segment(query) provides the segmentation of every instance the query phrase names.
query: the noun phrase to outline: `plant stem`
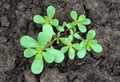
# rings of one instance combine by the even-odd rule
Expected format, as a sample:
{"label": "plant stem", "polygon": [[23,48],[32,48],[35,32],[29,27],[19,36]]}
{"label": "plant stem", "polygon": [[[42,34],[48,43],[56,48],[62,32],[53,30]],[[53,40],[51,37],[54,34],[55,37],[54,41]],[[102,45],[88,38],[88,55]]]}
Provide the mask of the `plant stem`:
{"label": "plant stem", "polygon": [[[53,44],[55,42],[56,38],[53,39],[53,40],[46,45],[46,48]],[[63,33],[59,36],[63,36],[67,34],[67,31],[70,29],[67,28],[64,33]]]}

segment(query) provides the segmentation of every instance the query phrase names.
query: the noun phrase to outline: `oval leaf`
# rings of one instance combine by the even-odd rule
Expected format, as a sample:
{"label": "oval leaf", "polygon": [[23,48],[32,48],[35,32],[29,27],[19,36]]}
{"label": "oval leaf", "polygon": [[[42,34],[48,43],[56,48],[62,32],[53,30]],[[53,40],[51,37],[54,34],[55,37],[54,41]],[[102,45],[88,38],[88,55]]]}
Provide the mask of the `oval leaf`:
{"label": "oval leaf", "polygon": [[29,58],[35,55],[35,53],[36,55],[38,51],[34,49],[25,49],[24,52],[24,57]]}
{"label": "oval leaf", "polygon": [[102,52],[103,49],[101,45],[99,44],[92,44],[91,47],[94,51],[98,53]]}
{"label": "oval leaf", "polygon": [[86,54],[86,48],[81,48],[83,49],[79,50],[77,54],[78,58],[84,58]]}
{"label": "oval leaf", "polygon": [[38,42],[29,36],[24,36],[20,39],[20,43],[23,47],[28,48],[34,48],[38,46]]}
{"label": "oval leaf", "polygon": [[81,39],[81,36],[77,33],[75,33],[74,36],[76,39]]}
{"label": "oval leaf", "polygon": [[54,16],[55,12],[55,8],[53,6],[49,6],[47,9],[47,13],[48,17],[52,19]]}
{"label": "oval leaf", "polygon": [[82,49],[81,48],[80,44],[76,43],[72,45],[74,49],[78,50]]}
{"label": "oval leaf", "polygon": [[54,61],[55,57],[54,55],[47,52],[43,52],[43,54],[42,55],[47,63],[52,63]]}
{"label": "oval leaf", "polygon": [[58,26],[59,22],[58,19],[53,19],[51,22],[52,25],[54,26]]}
{"label": "oval leaf", "polygon": [[42,32],[41,31],[38,35],[39,46],[42,48],[45,48],[46,44],[51,41],[52,37],[52,35],[48,35],[48,33]]}
{"label": "oval leaf", "polygon": [[96,33],[94,30],[90,30],[89,32],[88,30],[87,36],[87,40],[91,40],[95,37]]}
{"label": "oval leaf", "polygon": [[68,45],[69,43],[68,39],[66,38],[60,38],[60,40],[63,44]]}
{"label": "oval leaf", "polygon": [[87,31],[86,26],[82,25],[84,24],[79,23],[78,25],[78,29],[81,30],[79,31],[83,33]]}
{"label": "oval leaf", "polygon": [[56,28],[59,32],[63,32],[64,31],[64,27],[62,26],[56,26]]}
{"label": "oval leaf", "polygon": [[39,15],[35,15],[33,19],[34,22],[38,24],[42,24],[45,23],[45,19],[43,17]]}
{"label": "oval leaf", "polygon": [[54,35],[55,34],[53,30],[53,27],[52,26],[48,24],[44,24],[43,27],[42,31],[49,35]]}
{"label": "oval leaf", "polygon": [[43,60],[41,59],[39,60],[35,59],[32,64],[31,66],[31,70],[34,74],[38,74],[42,72],[43,70],[43,66],[44,68],[43,64]]}
{"label": "oval leaf", "polygon": [[65,46],[61,48],[61,52],[64,53],[66,53],[68,49],[68,46]]}
{"label": "oval leaf", "polygon": [[46,51],[55,56],[55,60],[53,60],[57,63],[61,63],[64,59],[64,54],[60,51],[56,49],[52,48],[47,48]]}
{"label": "oval leaf", "polygon": [[80,15],[78,19],[80,22],[85,20],[86,18],[86,16],[84,15]]}
{"label": "oval leaf", "polygon": [[81,24],[87,25],[91,24],[91,20],[87,18],[88,19],[86,19],[80,23],[83,23]]}
{"label": "oval leaf", "polygon": [[73,48],[69,48],[69,53],[68,54],[70,59],[74,59],[75,57],[75,50]]}
{"label": "oval leaf", "polygon": [[71,11],[70,16],[71,14],[72,19],[75,20],[77,19],[77,12],[75,11]]}
{"label": "oval leaf", "polygon": [[69,35],[68,38],[70,41],[73,41],[74,39],[73,35]]}

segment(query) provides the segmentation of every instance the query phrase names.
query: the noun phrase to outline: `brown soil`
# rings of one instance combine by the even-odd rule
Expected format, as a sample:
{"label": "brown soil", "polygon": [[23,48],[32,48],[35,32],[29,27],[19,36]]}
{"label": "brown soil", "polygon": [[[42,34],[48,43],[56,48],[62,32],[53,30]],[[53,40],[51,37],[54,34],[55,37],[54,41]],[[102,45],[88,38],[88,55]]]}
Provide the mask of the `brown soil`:
{"label": "brown soil", "polygon": [[[0,0],[0,82],[120,82],[120,0]],[[75,10],[80,14],[84,14],[92,20],[92,24],[88,26],[88,29],[94,29],[97,33],[96,39],[98,39],[99,43],[103,45],[104,49],[103,53],[97,54],[93,52],[91,53],[87,53],[87,56],[83,59],[81,60],[77,58],[71,61],[66,58],[63,63],[59,64],[45,64],[45,68],[43,72],[39,75],[35,75],[31,73],[30,68],[31,62],[32,64],[32,59],[27,59],[23,57],[23,49],[20,45],[19,42],[20,38],[24,35],[29,35],[36,38],[38,33],[41,29],[41,26],[35,24],[32,20],[33,16],[37,14],[45,15],[46,11],[46,9],[48,5],[53,5],[56,9],[56,13],[55,17],[59,19],[61,24],[64,20],[68,22],[72,20],[71,19],[69,14],[71,10]]]}

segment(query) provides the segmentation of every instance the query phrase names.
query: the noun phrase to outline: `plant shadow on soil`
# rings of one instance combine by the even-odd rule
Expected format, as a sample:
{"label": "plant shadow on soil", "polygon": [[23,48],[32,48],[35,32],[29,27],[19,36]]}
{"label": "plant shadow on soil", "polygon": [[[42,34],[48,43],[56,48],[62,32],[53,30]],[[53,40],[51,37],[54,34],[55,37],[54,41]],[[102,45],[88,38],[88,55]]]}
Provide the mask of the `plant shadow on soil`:
{"label": "plant shadow on soil", "polygon": [[[0,0],[0,59],[0,82],[119,82],[120,80],[120,42],[120,10],[120,1],[118,0],[99,0],[101,1],[95,0]],[[37,14],[45,15],[46,13],[46,9],[49,5],[53,5],[56,9],[56,12],[55,17],[59,19],[60,20],[60,24],[64,21],[68,22],[72,20],[69,14],[71,10],[75,10],[80,14],[84,14],[89,18],[92,20],[92,24],[86,27],[89,29],[92,29],[96,31],[97,35],[96,38],[103,47],[104,49],[102,53],[96,53],[92,52],[87,54],[85,58],[81,60],[76,57],[74,60],[69,60],[67,56],[67,54],[65,54],[66,58],[61,64],[49,64],[45,63],[45,68],[43,72],[41,74],[37,75],[32,74],[30,70],[31,62],[32,64],[33,59],[27,59],[23,57],[23,49],[20,45],[19,42],[20,38],[24,35],[28,35],[37,38],[37,34],[41,31],[41,26],[35,24],[32,20],[33,16]]]}

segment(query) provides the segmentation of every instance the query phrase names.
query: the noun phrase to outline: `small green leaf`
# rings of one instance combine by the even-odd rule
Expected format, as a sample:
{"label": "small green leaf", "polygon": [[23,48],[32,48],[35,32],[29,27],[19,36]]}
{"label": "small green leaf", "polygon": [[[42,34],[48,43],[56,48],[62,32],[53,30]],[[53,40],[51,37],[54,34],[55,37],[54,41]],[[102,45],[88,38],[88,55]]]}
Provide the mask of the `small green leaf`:
{"label": "small green leaf", "polygon": [[69,52],[68,55],[70,59],[74,59],[75,57],[75,50],[73,48],[69,48]]}
{"label": "small green leaf", "polygon": [[65,46],[61,48],[61,52],[64,53],[66,53],[68,49],[68,46]]}
{"label": "small green leaf", "polygon": [[78,58],[84,58],[86,54],[86,48],[81,48],[83,49],[79,50],[77,54]]}
{"label": "small green leaf", "polygon": [[90,30],[89,32],[88,30],[87,37],[86,39],[88,40],[91,40],[95,37],[96,33],[94,30]]}
{"label": "small green leaf", "polygon": [[91,51],[91,48],[88,44],[87,47],[87,51]]}
{"label": "small green leaf", "polygon": [[54,35],[56,33],[53,31],[53,27],[49,24],[44,24],[43,27],[43,32],[44,32],[49,35]]}
{"label": "small green leaf", "polygon": [[45,48],[46,44],[51,41],[52,37],[52,35],[48,35],[48,33],[42,32],[41,31],[38,35],[39,46],[42,48]]}
{"label": "small green leaf", "polygon": [[80,15],[78,19],[80,22],[85,20],[86,19],[85,15]]}
{"label": "small green leaf", "polygon": [[35,15],[33,19],[34,22],[38,24],[44,24],[45,23],[45,19],[40,15]]}
{"label": "small green leaf", "polygon": [[43,70],[43,66],[44,68],[43,64],[43,60],[42,59],[38,60],[35,59],[32,64],[31,69],[34,74],[38,74],[42,72]]}
{"label": "small green leaf", "polygon": [[67,25],[66,23],[67,28],[69,29],[73,27],[72,23],[68,23]]}
{"label": "small green leaf", "polygon": [[73,29],[70,29],[70,34],[73,35],[74,33]]}
{"label": "small green leaf", "polygon": [[78,26],[78,30],[79,28],[80,32],[84,32],[83,33],[87,31],[86,26],[82,25],[84,24],[79,23]]}
{"label": "small green leaf", "polygon": [[56,28],[59,32],[63,32],[64,30],[65,29],[61,26],[56,26]]}
{"label": "small green leaf", "polygon": [[59,22],[58,19],[53,19],[51,22],[52,25],[54,26],[58,26]]}
{"label": "small green leaf", "polygon": [[24,36],[20,39],[20,43],[23,47],[28,48],[34,48],[38,46],[38,42],[29,36]]}
{"label": "small green leaf", "polygon": [[55,8],[53,6],[49,6],[47,9],[47,13],[48,17],[52,19],[54,16],[55,12]]}
{"label": "small green leaf", "polygon": [[87,45],[86,41],[82,41],[80,44],[80,46],[81,48],[86,47],[86,43]]}
{"label": "small green leaf", "polygon": [[90,40],[90,44],[98,44],[98,41],[94,39],[95,40]]}
{"label": "small green leaf", "polygon": [[76,43],[72,45],[74,49],[78,50],[82,49],[81,48],[80,44]]}
{"label": "small green leaf", "polygon": [[73,41],[74,38],[73,35],[69,35],[68,38],[70,41]]}
{"label": "small green leaf", "polygon": [[54,61],[55,57],[54,55],[49,53],[50,52],[43,52],[43,54],[42,55],[47,63],[52,63]]}
{"label": "small green leaf", "polygon": [[24,52],[24,57],[28,58],[32,57],[36,54],[37,54],[38,51],[34,49],[25,49]]}
{"label": "small green leaf", "polygon": [[47,48],[46,51],[55,56],[55,60],[53,60],[57,63],[61,63],[64,59],[64,54],[60,51],[56,49],[52,48]]}
{"label": "small green leaf", "polygon": [[81,36],[77,33],[75,33],[74,36],[76,39],[81,39]]}
{"label": "small green leaf", "polygon": [[68,39],[66,38],[60,38],[60,40],[63,44],[68,45],[69,43]]}
{"label": "small green leaf", "polygon": [[77,12],[75,11],[71,11],[70,16],[71,14],[72,19],[75,20],[77,19]]}
{"label": "small green leaf", "polygon": [[92,44],[91,47],[94,51],[98,53],[102,52],[103,49],[101,45],[99,44]]}
{"label": "small green leaf", "polygon": [[87,18],[88,19],[86,19],[80,23],[83,23],[81,24],[87,25],[91,24],[91,20]]}

